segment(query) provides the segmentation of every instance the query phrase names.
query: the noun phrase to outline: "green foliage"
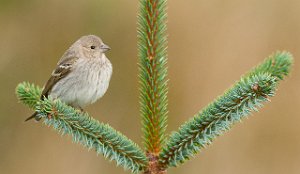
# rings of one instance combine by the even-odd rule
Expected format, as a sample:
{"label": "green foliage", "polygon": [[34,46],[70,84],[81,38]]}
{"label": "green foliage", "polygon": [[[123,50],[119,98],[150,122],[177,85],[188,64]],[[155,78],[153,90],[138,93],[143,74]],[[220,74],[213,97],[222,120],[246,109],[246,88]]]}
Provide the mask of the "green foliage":
{"label": "green foliage", "polygon": [[23,82],[18,85],[16,89],[16,93],[19,100],[20,101],[21,101],[26,105],[33,109],[35,109],[36,106],[39,101],[42,90],[38,87],[34,85],[27,82]]}
{"label": "green foliage", "polygon": [[166,6],[167,0],[140,0],[140,10],[138,16],[138,41],[139,61],[140,105],[141,114],[143,122],[144,142],[146,150],[146,154],[133,142],[107,124],[101,123],[91,117],[86,113],[83,113],[65,104],[58,99],[52,100],[51,98],[40,100],[41,89],[31,84],[25,82],[18,85],[16,91],[19,100],[37,112],[39,117],[41,117],[45,124],[51,126],[56,130],[63,134],[68,134],[72,136],[74,141],[83,145],[89,149],[95,149],[96,152],[101,154],[107,159],[116,161],[117,165],[121,165],[126,169],[130,169],[133,173],[142,172],[149,174],[160,174],[165,173],[167,168],[173,166],[177,166],[189,159],[202,149],[211,143],[213,139],[227,131],[235,123],[240,121],[247,116],[253,111],[257,111],[260,106],[275,94],[276,87],[279,81],[283,79],[289,72],[292,64],[292,56],[286,52],[278,52],[268,58],[261,64],[244,76],[236,84],[197,114],[191,119],[182,125],[177,132],[173,132],[167,142],[165,133],[167,122],[168,107],[167,65]]}
{"label": "green foliage", "polygon": [[290,71],[292,63],[293,63],[293,59],[291,54],[287,52],[283,51],[284,52],[277,52],[274,54],[268,57],[264,62],[254,69],[251,73],[255,74],[256,73],[268,73],[275,77],[276,77],[276,81],[281,80],[283,80],[284,76],[288,75]]}
{"label": "green foliage", "polygon": [[166,65],[167,61],[167,50],[166,23],[166,0],[140,0],[140,10],[138,18],[138,36],[139,64],[140,76],[139,74],[140,84],[140,94],[141,112],[143,123],[144,140],[147,151],[156,154],[160,152],[164,140],[164,136],[166,128],[167,114],[168,112],[167,107],[168,103],[167,94],[168,90],[167,85],[167,69]]}
{"label": "green foliage", "polygon": [[166,146],[160,155],[160,162],[163,167],[174,166],[184,162],[202,149],[211,143],[213,139],[230,129],[233,124],[248,116],[251,111],[257,111],[257,107],[262,107],[262,103],[269,100],[267,99],[274,95],[276,89],[277,81],[287,75],[290,69],[292,62],[292,57],[289,53],[283,52],[278,52],[271,56],[260,65],[245,76],[230,89],[212,103],[197,114],[190,120],[181,126],[177,132],[173,132]]}
{"label": "green foliage", "polygon": [[70,134],[76,143],[80,143],[89,149],[95,148],[96,152],[111,160],[115,160],[117,164],[122,166],[126,169],[129,169],[135,173],[143,169],[147,163],[147,160],[143,151],[134,143],[122,134],[111,127],[107,124],[100,123],[87,114],[66,105],[59,100],[46,99],[43,101],[39,101],[39,97],[41,92],[41,89],[25,82],[18,85],[17,90],[16,89],[19,100],[31,107],[36,109],[40,117],[44,118],[44,123],[52,127],[63,134]]}

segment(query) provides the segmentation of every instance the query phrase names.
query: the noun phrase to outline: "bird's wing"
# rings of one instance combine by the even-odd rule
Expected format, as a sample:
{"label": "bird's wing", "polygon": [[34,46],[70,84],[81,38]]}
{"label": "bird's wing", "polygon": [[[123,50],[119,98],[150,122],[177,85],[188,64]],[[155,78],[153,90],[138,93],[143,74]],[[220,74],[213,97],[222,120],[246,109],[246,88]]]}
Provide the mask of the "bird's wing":
{"label": "bird's wing", "polygon": [[72,68],[77,60],[78,60],[78,57],[74,56],[70,56],[66,57],[63,56],[63,57],[59,62],[55,70],[53,71],[51,76],[44,87],[44,88],[41,95],[41,99],[43,99],[45,97],[47,98],[49,94],[49,93],[55,84],[61,79],[67,76],[72,70]]}

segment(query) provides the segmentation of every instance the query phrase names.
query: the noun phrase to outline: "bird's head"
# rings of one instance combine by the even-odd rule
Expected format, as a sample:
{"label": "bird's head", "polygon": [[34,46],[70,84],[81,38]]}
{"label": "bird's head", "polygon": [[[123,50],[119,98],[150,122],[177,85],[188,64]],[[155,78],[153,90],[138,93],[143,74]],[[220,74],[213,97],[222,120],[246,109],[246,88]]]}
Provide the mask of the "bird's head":
{"label": "bird's head", "polygon": [[110,50],[110,48],[108,45],[104,44],[102,40],[98,37],[94,35],[89,35],[81,37],[75,44],[74,44],[84,57],[89,58],[102,58],[102,57],[106,51]]}

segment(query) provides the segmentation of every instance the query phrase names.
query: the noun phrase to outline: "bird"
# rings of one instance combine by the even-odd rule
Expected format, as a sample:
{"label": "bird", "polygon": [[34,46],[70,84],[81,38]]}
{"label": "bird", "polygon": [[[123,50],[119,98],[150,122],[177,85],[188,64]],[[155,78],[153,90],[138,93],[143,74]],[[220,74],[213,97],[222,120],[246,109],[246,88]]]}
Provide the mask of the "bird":
{"label": "bird", "polygon": [[[68,105],[83,111],[83,108],[95,102],[103,96],[107,91],[112,74],[113,69],[111,63],[104,53],[112,49],[102,41],[101,38],[95,35],[87,35],[81,37],[68,48],[58,62],[56,67],[52,73],[51,76],[45,84],[41,94],[40,99],[43,100],[49,96],[53,99],[59,99]],[[41,119],[36,111],[24,121],[30,120],[34,118],[38,121]]]}

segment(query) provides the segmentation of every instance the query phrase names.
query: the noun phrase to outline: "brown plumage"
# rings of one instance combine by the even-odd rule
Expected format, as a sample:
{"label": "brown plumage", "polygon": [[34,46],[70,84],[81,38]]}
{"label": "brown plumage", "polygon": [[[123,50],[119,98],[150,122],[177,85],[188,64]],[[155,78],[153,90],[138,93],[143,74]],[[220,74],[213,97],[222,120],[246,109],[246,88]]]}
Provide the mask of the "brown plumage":
{"label": "brown plumage", "polygon": [[[108,87],[112,72],[112,66],[110,62],[107,58],[104,53],[111,48],[105,45],[99,37],[92,35],[82,37],[73,44],[64,54],[57,65],[51,76],[44,86],[41,96],[42,101],[46,97],[50,96],[55,99],[58,98],[67,104],[80,109],[94,102],[103,96]],[[35,111],[35,113],[26,119],[25,122],[35,117],[36,121],[40,119]]]}

